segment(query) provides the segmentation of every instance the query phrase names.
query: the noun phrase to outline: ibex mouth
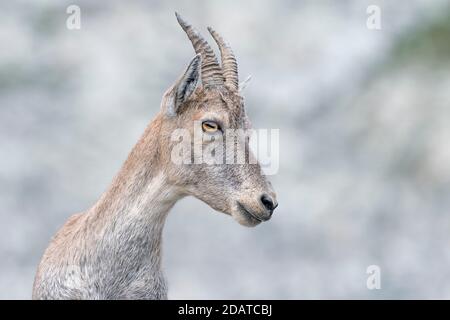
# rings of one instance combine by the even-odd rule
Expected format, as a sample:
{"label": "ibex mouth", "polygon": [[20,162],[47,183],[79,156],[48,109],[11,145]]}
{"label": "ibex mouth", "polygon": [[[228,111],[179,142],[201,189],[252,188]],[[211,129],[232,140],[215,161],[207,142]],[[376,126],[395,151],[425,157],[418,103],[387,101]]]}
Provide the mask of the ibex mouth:
{"label": "ibex mouth", "polygon": [[248,210],[238,201],[237,203],[240,210],[245,216],[250,217],[258,221],[259,222],[263,222],[268,220],[269,219],[265,219],[258,217],[254,214]]}

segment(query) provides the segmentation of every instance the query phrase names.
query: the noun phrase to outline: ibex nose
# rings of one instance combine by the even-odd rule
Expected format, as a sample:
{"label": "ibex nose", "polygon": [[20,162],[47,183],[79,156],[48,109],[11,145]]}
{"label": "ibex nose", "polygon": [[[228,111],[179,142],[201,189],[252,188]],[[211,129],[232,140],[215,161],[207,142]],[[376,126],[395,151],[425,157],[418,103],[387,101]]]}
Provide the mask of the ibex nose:
{"label": "ibex nose", "polygon": [[269,211],[270,215],[272,215],[273,211],[278,205],[278,204],[274,198],[273,198],[267,194],[263,194],[260,199],[261,201],[261,202],[267,211]]}

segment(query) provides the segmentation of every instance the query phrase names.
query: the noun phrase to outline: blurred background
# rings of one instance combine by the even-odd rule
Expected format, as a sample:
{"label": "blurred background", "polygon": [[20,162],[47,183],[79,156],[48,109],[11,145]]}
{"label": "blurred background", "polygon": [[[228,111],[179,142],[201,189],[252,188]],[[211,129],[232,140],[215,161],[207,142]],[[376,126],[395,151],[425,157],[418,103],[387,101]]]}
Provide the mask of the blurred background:
{"label": "blurred background", "polygon": [[[95,3],[88,0],[64,1],[37,0],[31,1],[0,2],[0,208],[0,298],[29,299],[36,267],[51,237],[71,214],[88,209],[107,187],[143,131],[158,110],[162,94],[182,72],[195,53],[173,14],[178,11],[207,37],[206,26],[211,25],[230,42],[238,58],[241,80],[251,73],[253,79],[245,93],[247,111],[255,128],[280,128],[280,165],[278,173],[271,177],[280,204],[271,221],[253,229],[243,228],[226,215],[217,213],[196,199],[183,199],[169,215],[164,234],[164,263],[171,299],[267,299],[358,298],[367,299],[450,298],[450,6],[448,1],[355,1],[112,1]],[[81,30],[66,28],[67,6],[74,3],[81,8]],[[369,290],[366,285],[368,265],[381,267],[381,290]],[[381,9],[381,30],[367,28],[367,6],[376,5]]]}

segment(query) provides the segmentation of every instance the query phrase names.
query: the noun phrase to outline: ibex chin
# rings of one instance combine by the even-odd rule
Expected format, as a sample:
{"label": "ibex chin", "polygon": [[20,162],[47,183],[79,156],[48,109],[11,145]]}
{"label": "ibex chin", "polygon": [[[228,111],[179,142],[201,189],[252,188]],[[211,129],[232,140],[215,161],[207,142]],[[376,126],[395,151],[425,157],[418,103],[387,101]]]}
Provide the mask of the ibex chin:
{"label": "ibex chin", "polygon": [[[110,186],[93,207],[70,218],[54,237],[45,252],[38,268],[34,283],[33,299],[167,299],[167,287],[161,267],[161,248],[162,232],[166,216],[177,200],[187,196],[194,196],[218,211],[229,214],[242,225],[254,226],[269,219],[277,204],[275,194],[257,162],[240,164],[173,163],[170,152],[177,142],[170,138],[175,129],[183,128],[192,135],[195,129],[201,131],[203,148],[212,141],[209,137],[223,135],[227,129],[240,129],[245,132],[250,131],[249,124],[239,90],[237,64],[233,51],[213,29],[207,28],[220,48],[222,62],[220,66],[208,42],[189,24],[176,14],[179,23],[191,41],[197,55],[192,60],[186,70],[163,96],[160,112],[147,128]],[[243,144],[237,144],[236,148],[243,148],[247,158],[251,156],[247,138]]]}

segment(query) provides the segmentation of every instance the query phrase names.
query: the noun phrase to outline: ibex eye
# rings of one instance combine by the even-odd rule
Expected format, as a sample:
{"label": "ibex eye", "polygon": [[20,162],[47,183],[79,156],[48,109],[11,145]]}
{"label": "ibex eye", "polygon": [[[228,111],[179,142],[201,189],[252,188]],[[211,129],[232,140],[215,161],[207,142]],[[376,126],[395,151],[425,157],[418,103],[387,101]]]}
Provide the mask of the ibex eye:
{"label": "ibex eye", "polygon": [[202,128],[204,132],[208,132],[212,133],[217,131],[218,129],[219,131],[219,127],[217,123],[212,121],[204,121],[202,124]]}

